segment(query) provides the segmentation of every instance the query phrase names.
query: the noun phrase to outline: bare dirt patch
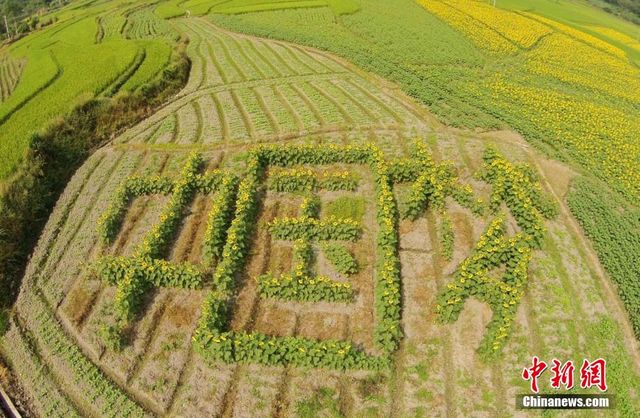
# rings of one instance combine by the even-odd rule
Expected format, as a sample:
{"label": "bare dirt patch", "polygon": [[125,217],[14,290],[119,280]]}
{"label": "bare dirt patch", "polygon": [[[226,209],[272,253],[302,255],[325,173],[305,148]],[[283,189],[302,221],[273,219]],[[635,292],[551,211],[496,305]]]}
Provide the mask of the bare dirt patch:
{"label": "bare dirt patch", "polygon": [[271,301],[261,300],[254,326],[253,331],[260,332],[268,335],[281,336],[290,336],[294,334],[297,325],[296,314],[289,309],[282,307],[278,304]]}
{"label": "bare dirt patch", "polygon": [[343,314],[332,314],[326,313],[319,315],[312,312],[301,314],[299,320],[298,335],[316,339],[324,340],[333,339],[340,340],[345,339],[348,331],[348,317]]}

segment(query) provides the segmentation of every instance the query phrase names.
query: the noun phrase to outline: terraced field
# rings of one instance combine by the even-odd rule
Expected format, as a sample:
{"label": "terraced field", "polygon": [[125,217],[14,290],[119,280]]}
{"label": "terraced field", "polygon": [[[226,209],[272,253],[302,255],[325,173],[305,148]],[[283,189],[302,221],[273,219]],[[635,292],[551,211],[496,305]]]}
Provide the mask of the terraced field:
{"label": "terraced field", "polygon": [[27,60],[16,60],[9,57],[5,57],[0,60],[0,101],[5,101],[11,94],[15,88],[19,80]]}
{"label": "terraced field", "polygon": [[79,104],[97,96],[111,96],[119,92],[132,93],[142,85],[151,82],[170,63],[172,52],[177,46],[178,33],[165,21],[156,17],[151,10],[152,2],[132,2],[121,0],[107,2],[91,2],[87,4],[68,5],[55,13],[56,23],[3,47],[1,55],[5,57],[0,65],[0,181],[4,182],[20,167],[30,146],[32,135],[50,125],[55,119],[66,115]]}
{"label": "terraced field", "polygon": [[346,65],[319,52],[309,52],[296,46],[239,36],[215,28],[204,19],[178,25],[190,39],[189,54],[195,58],[192,74],[184,91],[171,103],[147,121],[118,139],[116,143],[135,143],[191,145],[218,143],[241,143],[281,139],[309,134],[344,130],[348,127],[356,127],[364,130],[422,126],[420,111],[412,104],[373,86],[368,79],[349,69]]}
{"label": "terraced field", "polygon": [[[595,356],[607,358],[610,392],[616,394],[620,415],[632,416],[640,411],[640,352],[619,300],[562,199],[574,172],[560,164],[542,158],[517,135],[506,132],[480,134],[443,127],[423,108],[393,86],[330,55],[306,47],[230,33],[201,18],[184,18],[173,21],[176,31],[188,37],[192,71],[186,88],[157,113],[93,155],[73,177],[52,215],[26,273],[11,328],[0,342],[3,356],[9,361],[39,416],[322,416],[422,416],[517,415],[512,406],[515,395],[529,390],[520,375],[532,355],[578,360]],[[469,299],[458,319],[444,326],[434,322],[439,296],[453,285],[456,267],[467,258],[491,221],[486,206],[482,216],[447,198],[442,210],[418,210],[414,221],[404,216],[397,226],[400,287],[394,294],[402,308],[400,345],[385,351],[379,344],[378,276],[388,253],[378,254],[379,235],[384,229],[377,202],[380,173],[348,158],[361,147],[382,156],[392,167],[409,167],[409,175],[395,174],[389,204],[408,214],[417,174],[405,158],[413,155],[412,138],[417,138],[437,164],[450,160],[458,181],[487,203],[491,198],[492,185],[473,176],[483,167],[482,155],[489,144],[513,161],[529,164],[541,189],[560,209],[556,218],[544,221],[547,231],[533,255],[525,295],[519,302],[515,323],[498,364],[481,360],[477,352],[493,313],[490,305]],[[242,177],[236,207],[238,216],[252,167],[252,152],[265,143],[287,146],[311,145],[309,153],[326,151],[334,160],[321,164],[299,163],[326,182],[312,189],[320,205],[304,221],[330,228],[321,221],[333,215],[333,227],[359,224],[357,237],[337,234],[359,267],[350,275],[340,273],[317,235],[308,238],[316,258],[312,268],[332,283],[349,284],[355,295],[347,302],[305,302],[266,297],[259,280],[267,272],[278,278],[293,270],[300,254],[298,242],[276,234],[273,224],[310,209],[308,202],[273,185],[285,169],[277,166],[278,148],[264,148],[273,155],[255,195],[258,218],[250,244],[233,248],[232,223],[223,258],[210,260],[203,242],[211,242],[209,224],[222,191],[204,186],[222,172]],[[239,347],[227,362],[213,361],[197,349],[203,319],[211,315],[210,298],[228,258],[245,250],[248,255],[230,298],[230,332],[252,338],[261,335],[310,339],[346,341],[370,366],[359,370],[342,365],[347,371],[289,366],[266,365],[272,360],[238,359]],[[145,288],[122,331],[123,350],[108,349],[110,334],[127,285],[102,281],[97,264],[104,257],[132,257],[166,237],[165,258],[175,265],[190,266],[208,278],[192,287],[178,284]],[[105,242],[97,226],[115,202],[126,179],[133,177],[157,192],[134,194],[113,240]],[[156,225],[165,225],[178,186],[166,193],[165,177],[180,186],[180,179],[198,183],[174,231],[160,233]],[[500,205],[510,235],[521,229],[517,214]],[[326,178],[343,174],[357,185],[331,188]],[[450,223],[455,245],[448,255],[442,231],[446,219]],[[391,367],[374,367],[384,351],[391,356]],[[202,167],[192,171],[195,150],[203,157]]]}

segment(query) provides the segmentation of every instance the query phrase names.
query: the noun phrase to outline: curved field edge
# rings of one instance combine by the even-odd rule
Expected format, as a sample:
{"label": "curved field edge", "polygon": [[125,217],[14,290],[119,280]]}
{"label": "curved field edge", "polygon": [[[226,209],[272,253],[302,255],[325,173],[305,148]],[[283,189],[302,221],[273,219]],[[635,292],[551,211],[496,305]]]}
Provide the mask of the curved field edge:
{"label": "curved field edge", "polygon": [[60,194],[77,168],[81,166],[88,156],[114,136],[149,115],[183,87],[188,76],[190,63],[182,48],[175,51],[168,67],[149,82],[144,84],[134,93],[121,94],[114,98],[103,98],[91,99],[77,106],[65,117],[32,138],[26,157],[16,173],[2,183],[2,209],[0,213],[0,228],[4,233],[0,238],[0,283],[1,293],[0,304],[3,310],[10,306],[17,295],[21,277],[30,253],[38,238],[38,233],[43,227]]}
{"label": "curved field edge", "polygon": [[[111,94],[119,91],[131,92],[152,79],[169,64],[171,50],[177,46],[179,40],[176,32],[170,31],[170,23],[155,17],[148,9],[151,3],[145,2],[134,5],[121,0],[107,2],[79,4],[59,10],[64,16],[51,25],[34,32],[3,48],[13,59],[26,59],[26,65],[13,93],[0,106],[0,181],[7,179],[14,171],[26,154],[31,136],[35,133],[46,128],[55,118],[65,116],[78,104],[102,93]],[[120,16],[136,30],[135,37],[124,31],[117,30],[107,39],[102,39],[105,31],[103,24],[110,16]],[[165,25],[163,31],[172,33],[168,36],[154,39],[155,32],[147,34],[143,30],[155,31],[159,23]],[[129,13],[142,7],[142,12]]]}

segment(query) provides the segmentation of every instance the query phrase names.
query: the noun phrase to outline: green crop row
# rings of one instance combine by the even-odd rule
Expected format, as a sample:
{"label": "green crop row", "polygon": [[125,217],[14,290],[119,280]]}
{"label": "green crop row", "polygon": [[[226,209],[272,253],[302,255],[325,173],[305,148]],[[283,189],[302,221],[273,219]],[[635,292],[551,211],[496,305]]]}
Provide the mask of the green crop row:
{"label": "green crop row", "polygon": [[258,195],[260,182],[264,174],[264,163],[256,152],[253,152],[247,164],[246,174],[243,180],[239,184],[234,216],[229,229],[221,260],[217,265],[212,280],[214,289],[207,294],[203,303],[199,323],[193,338],[195,346],[206,356],[213,355],[218,348],[213,344],[209,335],[219,334],[226,326],[229,320],[228,311],[231,295],[235,285],[235,278],[244,265],[254,230],[258,207]]}
{"label": "green crop row", "polygon": [[231,216],[233,215],[234,201],[237,184],[237,178],[230,176],[225,176],[220,185],[219,190],[213,202],[212,208],[208,216],[208,222],[204,242],[204,259],[211,264],[215,260],[221,257],[226,239],[226,235]]}
{"label": "green crop row", "polygon": [[638,261],[638,249],[640,249],[640,211],[627,203],[624,199],[614,193],[605,185],[583,177],[574,181],[567,202],[572,212],[593,244],[601,263],[616,284],[619,295],[627,311],[636,336],[640,338],[640,265]]}
{"label": "green crop row", "polygon": [[127,15],[127,23],[124,29],[124,35],[129,39],[151,39],[156,40],[160,38],[165,38],[171,41],[175,41],[179,39],[179,35],[169,22],[154,15],[150,9],[143,9]]}
{"label": "green crop row", "polygon": [[309,169],[294,169],[280,170],[270,173],[268,187],[272,190],[279,192],[285,192],[289,193],[296,192],[309,192],[317,189],[317,181],[315,173]]}
{"label": "green crop row", "polygon": [[98,224],[98,234],[103,243],[108,244],[114,240],[120,230],[127,209],[132,199],[143,195],[162,194],[166,195],[172,192],[173,187],[173,183],[169,178],[155,177],[149,177],[145,178],[137,177],[130,177],[117,189],[108,208],[99,219]]}
{"label": "green crop row", "polygon": [[448,215],[442,218],[439,230],[440,240],[440,244],[443,257],[447,260],[451,260],[453,256],[455,236],[451,219]]}
{"label": "green crop row", "polygon": [[286,300],[305,302],[351,302],[353,298],[353,291],[350,284],[332,280],[326,277],[320,276],[312,277],[303,275],[291,274],[283,275],[279,277],[275,277],[271,274],[266,274],[258,277],[259,292],[263,297]]}
{"label": "green crop row", "polygon": [[173,185],[171,197],[169,202],[160,216],[160,222],[155,225],[143,239],[142,243],[138,247],[136,251],[137,256],[142,257],[159,258],[163,256],[171,242],[182,217],[182,213],[189,203],[193,200],[197,187],[198,173],[202,167],[203,163],[202,157],[198,154],[194,152],[189,158],[187,162],[181,171],[180,176]]}
{"label": "green crop row", "polygon": [[[439,320],[444,323],[454,322],[460,314],[467,298],[472,297],[489,304],[493,312],[493,316],[477,352],[487,360],[497,357],[509,337],[514,324],[516,311],[525,291],[528,278],[528,269],[532,254],[531,239],[528,235],[522,233],[510,238],[505,235],[505,215],[501,214],[495,218],[481,237],[470,256],[462,262],[455,274],[455,280],[438,296],[436,308]],[[493,278],[488,273],[502,265],[506,268],[500,279]]]}
{"label": "green crop row", "polygon": [[523,232],[531,237],[534,248],[540,248],[542,244],[545,230],[543,218],[551,219],[557,215],[558,208],[553,201],[543,196],[541,187],[533,172],[524,165],[513,165],[492,147],[485,149],[483,169],[478,173],[478,177],[492,185],[492,191],[490,205],[492,211],[497,211],[503,202],[507,205]]}
{"label": "green crop row", "polygon": [[46,352],[42,355],[51,359],[53,364],[60,364],[64,369],[61,374],[67,376],[76,387],[83,391],[83,397],[101,416],[122,416],[141,417],[149,415],[137,403],[133,401],[102,373],[98,367],[88,359],[81,351],[67,336],[39,295],[35,295],[31,304],[32,312],[31,328],[35,336],[40,342],[39,346],[46,347]]}
{"label": "green crop row", "polygon": [[33,411],[45,416],[53,416],[75,418],[81,417],[75,407],[56,384],[49,369],[30,342],[28,333],[21,329],[17,322],[13,322],[10,331],[2,336],[1,343],[3,359],[10,364],[16,375],[20,376],[21,383],[26,386],[26,390],[32,394],[33,403],[32,405]]}
{"label": "green crop row", "polygon": [[269,231],[275,239],[294,241],[301,238],[320,241],[335,240],[355,241],[361,235],[361,227],[359,223],[351,219],[346,219],[329,217],[324,220],[320,220],[306,217],[294,218],[283,217],[274,219],[269,225]]}
{"label": "green crop row", "polygon": [[228,363],[259,364],[273,366],[293,366],[309,368],[323,368],[339,370],[351,370],[355,369],[374,370],[380,370],[387,369],[390,365],[388,358],[371,356],[359,350],[350,343],[341,341],[330,340],[320,341],[302,337],[275,337],[258,333],[230,332],[217,333],[206,330],[197,335],[196,350],[202,355],[211,360],[216,360]]}
{"label": "green crop row", "polygon": [[106,256],[101,258],[95,266],[96,274],[106,282],[112,285],[116,285],[126,279],[127,275],[131,273],[144,278],[144,280],[155,287],[168,287],[188,289],[200,289],[204,285],[205,279],[205,272],[196,266],[189,263],[184,263],[178,264],[163,260],[146,258],[118,257]]}
{"label": "green crop row", "polygon": [[302,203],[300,207],[300,216],[304,218],[317,218],[320,210],[320,200],[315,194],[310,196],[305,196]]}
{"label": "green crop row", "polygon": [[26,63],[26,59],[18,60],[14,59],[9,56],[0,57],[0,103],[8,99],[12,93],[19,80]]}
{"label": "green crop row", "polygon": [[[58,118],[66,116],[79,106],[103,93],[132,92],[163,78],[170,79],[162,71],[171,67],[170,61],[181,56],[177,43],[178,36],[169,23],[152,15],[147,9],[134,12],[140,5],[135,3],[116,0],[108,8],[101,2],[70,8],[65,17],[12,43],[5,48],[6,55],[21,65],[9,67],[11,79],[17,81],[10,95],[1,87],[4,100],[0,104],[0,182],[8,179],[23,163],[32,141],[32,136],[48,126]],[[126,20],[125,16],[129,16],[131,28],[141,28],[136,33],[153,29],[152,38],[129,40],[122,37],[120,33]],[[143,93],[148,98],[154,96],[154,91]],[[119,114],[112,114],[112,120],[123,116]],[[0,79],[3,71],[0,65]]]}
{"label": "green crop row", "polygon": [[325,173],[318,175],[309,169],[301,168],[293,168],[295,169],[279,170],[269,174],[269,189],[281,192],[309,192],[317,190],[323,190],[338,191],[342,190],[349,191],[355,191],[358,186],[358,181],[354,176],[347,172],[331,173]]}

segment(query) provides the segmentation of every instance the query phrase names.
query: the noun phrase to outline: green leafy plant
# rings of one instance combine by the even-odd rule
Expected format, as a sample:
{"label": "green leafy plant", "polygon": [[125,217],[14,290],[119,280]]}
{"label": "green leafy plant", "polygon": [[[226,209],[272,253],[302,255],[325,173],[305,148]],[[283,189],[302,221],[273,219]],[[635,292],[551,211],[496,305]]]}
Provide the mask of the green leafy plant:
{"label": "green leafy plant", "polygon": [[353,298],[353,291],[349,283],[338,282],[322,276],[311,277],[302,275],[298,276],[294,274],[275,277],[269,273],[258,278],[259,288],[261,295],[270,298],[310,302],[317,302],[321,301],[332,302],[350,302]]}
{"label": "green leafy plant", "polygon": [[319,180],[319,188],[324,190],[335,191],[356,191],[359,183],[357,177],[347,171],[340,172],[324,172]]}
{"label": "green leafy plant", "polygon": [[321,247],[328,259],[340,274],[352,275],[358,272],[358,263],[344,245],[337,243],[323,243]]}
{"label": "green leafy plant", "polygon": [[269,231],[274,238],[283,240],[294,241],[301,238],[324,241],[329,240],[339,240],[354,241],[361,235],[361,228],[359,223],[349,219],[343,219],[331,217],[321,220],[307,217],[293,218],[284,217],[274,219],[269,225]]}
{"label": "green leafy plant", "polygon": [[453,256],[455,236],[451,219],[447,216],[444,216],[441,221],[439,230],[441,249],[443,257],[447,260],[451,260]]}
{"label": "green leafy plant", "polygon": [[532,238],[532,245],[536,248],[540,248],[542,244],[545,230],[543,218],[551,219],[556,216],[558,210],[555,204],[543,196],[541,186],[530,169],[523,165],[514,165],[507,160],[493,148],[489,147],[485,150],[483,169],[478,173],[478,177],[492,185],[492,191],[490,205],[492,211],[496,213],[503,201],[510,210],[522,231]]}
{"label": "green leafy plant", "polygon": [[[528,277],[528,267],[532,256],[531,237],[522,233],[510,238],[506,236],[505,215],[501,214],[493,220],[476,245],[471,255],[461,263],[455,274],[455,280],[438,296],[436,310],[439,319],[442,323],[455,321],[464,307],[465,300],[472,296],[490,305],[494,315],[487,327],[487,331],[477,351],[487,359],[496,358],[507,341],[514,323],[517,308],[526,288]],[[494,278],[489,273],[503,265],[506,269],[500,278]]]}
{"label": "green leafy plant", "polygon": [[350,191],[355,191],[358,186],[358,179],[347,171],[335,172],[324,172],[321,174],[317,174],[312,170],[308,168],[289,168],[287,169],[277,169],[270,173],[268,184],[269,189],[280,192],[309,192],[322,189],[323,190],[337,191],[341,190]]}
{"label": "green leafy plant", "polygon": [[317,188],[318,181],[315,174],[311,169],[297,168],[292,169],[283,169],[277,170],[269,175],[269,180],[268,185],[269,189],[281,192],[310,192]]}
{"label": "green leafy plant", "polygon": [[205,233],[204,246],[204,260],[210,264],[221,256],[226,238],[226,234],[230,219],[233,214],[235,192],[237,185],[237,178],[225,175],[208,216],[207,228]]}

